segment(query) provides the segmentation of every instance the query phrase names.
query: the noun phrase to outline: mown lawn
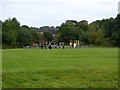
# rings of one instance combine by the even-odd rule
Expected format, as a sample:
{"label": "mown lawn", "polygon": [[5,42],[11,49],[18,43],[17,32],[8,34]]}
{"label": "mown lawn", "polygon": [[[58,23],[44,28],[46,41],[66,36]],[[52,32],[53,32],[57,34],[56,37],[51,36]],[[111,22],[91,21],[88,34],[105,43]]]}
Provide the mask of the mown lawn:
{"label": "mown lawn", "polygon": [[3,55],[3,88],[117,88],[118,86],[118,49],[116,48],[82,48],[78,49],[64,49],[66,50],[60,49],[45,50],[37,49],[7,49],[2,51]]}

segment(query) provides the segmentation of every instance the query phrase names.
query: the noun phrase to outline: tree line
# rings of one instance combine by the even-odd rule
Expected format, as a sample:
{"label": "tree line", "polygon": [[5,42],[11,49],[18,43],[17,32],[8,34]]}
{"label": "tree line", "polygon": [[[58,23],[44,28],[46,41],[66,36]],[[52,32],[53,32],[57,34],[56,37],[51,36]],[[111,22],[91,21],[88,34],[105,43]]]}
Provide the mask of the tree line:
{"label": "tree line", "polygon": [[116,18],[112,18],[100,20],[97,20],[89,24],[88,25],[88,21],[84,20],[77,22],[79,21],[73,20],[68,20],[64,23],[60,24],[62,25],[57,27],[52,27],[46,26],[38,28],[32,27],[26,26],[28,25],[23,25],[21,26],[19,21],[15,18],[10,19],[10,18],[4,21],[5,22],[0,21],[0,24],[2,24],[2,47],[5,48],[18,48],[22,47],[26,45],[32,45],[32,42],[35,41],[40,40],[44,40],[49,42],[53,41],[58,42],[63,42],[67,45],[69,45],[70,40],[80,40],[81,44],[84,45],[104,46],[111,47],[120,47],[120,13]]}

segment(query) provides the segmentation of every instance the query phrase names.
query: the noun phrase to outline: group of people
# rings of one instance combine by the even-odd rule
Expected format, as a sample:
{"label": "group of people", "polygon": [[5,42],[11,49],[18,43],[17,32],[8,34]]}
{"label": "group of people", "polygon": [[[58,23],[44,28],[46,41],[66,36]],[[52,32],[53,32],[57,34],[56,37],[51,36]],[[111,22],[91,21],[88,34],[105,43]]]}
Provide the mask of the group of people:
{"label": "group of people", "polygon": [[70,46],[72,46],[72,48],[76,48],[77,46],[77,44],[75,43],[70,43]]}
{"label": "group of people", "polygon": [[[40,47],[42,49],[49,49],[56,48],[60,48],[64,49],[65,47],[65,43],[64,42],[60,42],[56,43],[57,42],[49,42],[45,43],[42,43],[34,44],[35,47]],[[81,43],[77,42],[73,41],[75,42],[70,42],[70,44],[69,44],[71,48],[77,48],[81,45],[79,44]]]}
{"label": "group of people", "polygon": [[56,48],[60,48],[64,49],[65,48],[65,44],[63,43],[53,44],[53,46],[50,42],[48,45],[40,45],[41,50],[42,49],[46,48],[45,49],[49,48],[48,49]]}

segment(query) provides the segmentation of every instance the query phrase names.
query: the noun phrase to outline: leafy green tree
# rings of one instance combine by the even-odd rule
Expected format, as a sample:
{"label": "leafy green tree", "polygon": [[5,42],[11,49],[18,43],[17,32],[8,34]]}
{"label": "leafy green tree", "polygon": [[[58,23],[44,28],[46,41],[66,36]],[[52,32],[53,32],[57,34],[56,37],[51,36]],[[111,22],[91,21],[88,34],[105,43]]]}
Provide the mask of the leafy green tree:
{"label": "leafy green tree", "polygon": [[0,48],[2,48],[2,25],[3,23],[0,19]]}
{"label": "leafy green tree", "polygon": [[77,32],[78,36],[79,34],[79,39],[82,43],[87,44],[88,44],[87,34],[86,31],[82,30],[84,29],[80,29],[82,28],[78,26],[78,23],[77,26],[75,28]]}
{"label": "leafy green tree", "polygon": [[33,38],[29,28],[27,28],[23,26],[23,28],[22,26],[18,32],[18,45],[19,47],[23,47],[25,45],[31,45]]}
{"label": "leafy green tree", "polygon": [[3,43],[2,41],[3,48],[14,48],[15,46],[16,41],[14,40],[16,40],[15,36],[14,36],[11,34],[7,32],[3,31],[2,34],[2,39]]}
{"label": "leafy green tree", "polygon": [[114,45],[120,47],[120,14],[118,15],[117,16],[114,20],[114,31],[112,35],[112,38],[111,38]]}
{"label": "leafy green tree", "polygon": [[64,43],[68,44],[70,40],[79,40],[79,34],[76,29],[74,23],[70,22],[66,22],[66,23],[61,25],[58,32],[59,35],[58,40],[61,41],[66,42]]}
{"label": "leafy green tree", "polygon": [[102,32],[100,28],[100,21],[96,21],[92,23],[89,25],[89,28],[87,32],[87,36],[89,43],[89,44],[96,45],[100,45],[100,43],[102,40],[101,41],[102,37]]}
{"label": "leafy green tree", "polygon": [[98,37],[100,37],[98,32],[90,32],[88,37],[89,43],[95,45],[99,45],[100,38]]}
{"label": "leafy green tree", "polygon": [[51,42],[53,39],[53,35],[49,32],[44,32],[43,36],[47,39],[46,40]]}
{"label": "leafy green tree", "polygon": [[87,31],[88,29],[88,25],[89,27],[88,22],[89,21],[83,20],[79,22],[78,21],[77,26],[79,26],[83,31]]}
{"label": "leafy green tree", "polygon": [[[5,45],[9,45],[9,47],[12,46],[13,47],[17,47],[17,43],[16,43],[18,35],[18,32],[20,28],[20,24],[17,20],[16,18],[10,19],[11,18],[7,19],[4,23],[3,21],[3,26],[2,30],[4,33],[3,34],[3,38],[2,40]],[[6,40],[5,42],[6,39],[4,39],[5,37],[9,37],[11,41],[10,40],[8,44]],[[4,35],[9,35],[7,36]],[[14,39],[11,39],[12,38]],[[14,41],[13,42],[13,40],[14,40]],[[11,42],[12,43],[10,43],[10,42]]]}
{"label": "leafy green tree", "polygon": [[102,26],[104,30],[104,33],[103,33],[106,39],[107,38],[111,38],[112,34],[114,30],[114,19],[112,18],[108,19],[105,20],[104,18],[102,21]]}

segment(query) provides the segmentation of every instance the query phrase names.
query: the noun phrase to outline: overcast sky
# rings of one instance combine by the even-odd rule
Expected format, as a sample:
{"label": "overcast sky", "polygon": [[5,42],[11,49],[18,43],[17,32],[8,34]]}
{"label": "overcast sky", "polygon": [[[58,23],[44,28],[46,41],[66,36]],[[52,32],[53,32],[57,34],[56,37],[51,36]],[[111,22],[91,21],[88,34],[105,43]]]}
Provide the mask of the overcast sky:
{"label": "overcast sky", "polygon": [[116,17],[118,13],[118,1],[120,0],[0,0],[0,20],[4,21],[6,19],[16,17],[21,24],[21,25],[25,24],[25,25],[37,27],[44,26],[60,26],[62,22],[64,22],[67,20],[75,20],[79,21],[84,20],[88,20],[89,22],[89,23],[96,20],[100,20],[104,18]]}

